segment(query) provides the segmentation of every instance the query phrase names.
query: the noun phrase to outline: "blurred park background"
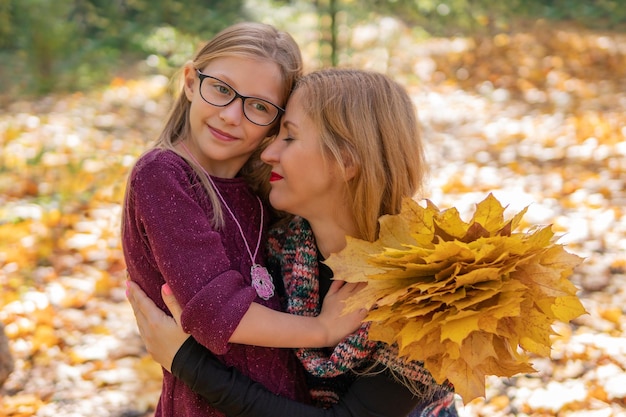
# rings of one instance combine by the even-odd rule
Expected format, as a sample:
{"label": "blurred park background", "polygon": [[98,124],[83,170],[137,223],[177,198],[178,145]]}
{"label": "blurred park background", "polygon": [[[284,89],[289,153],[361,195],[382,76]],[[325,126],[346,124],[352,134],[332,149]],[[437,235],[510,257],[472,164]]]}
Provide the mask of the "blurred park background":
{"label": "blurred park background", "polygon": [[[572,278],[589,314],[559,327],[552,358],[536,360],[537,374],[488,381],[487,397],[459,407],[462,416],[626,416],[626,337],[623,333],[626,282],[626,0],[228,0],[0,0],[0,316],[12,361],[0,361],[0,417],[45,416],[149,416],[160,390],[160,371],[144,351],[124,294],[125,269],[119,242],[119,219],[126,177],[136,157],[157,137],[176,88],[171,78],[201,43],[221,29],[240,20],[265,21],[291,33],[301,46],[308,70],[329,66],[350,66],[386,72],[407,87],[416,104],[428,146],[431,178],[427,196],[442,208],[454,206],[465,212],[490,192],[516,212],[528,205],[527,224],[551,224],[568,249],[587,259]],[[0,336],[0,357],[7,358]]]}

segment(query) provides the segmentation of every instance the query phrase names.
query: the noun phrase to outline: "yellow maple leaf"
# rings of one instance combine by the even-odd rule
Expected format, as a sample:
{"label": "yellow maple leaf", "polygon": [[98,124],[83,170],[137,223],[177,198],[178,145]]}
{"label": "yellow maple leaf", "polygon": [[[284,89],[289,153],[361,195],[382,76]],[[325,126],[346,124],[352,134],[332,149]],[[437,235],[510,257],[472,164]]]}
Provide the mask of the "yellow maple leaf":
{"label": "yellow maple leaf", "polygon": [[349,237],[345,250],[330,256],[326,262],[333,270],[337,279],[353,282],[367,282],[368,286],[347,301],[347,311],[365,307],[370,310],[365,320],[371,322],[369,339],[398,345],[398,354],[408,360],[421,361],[438,383],[449,381],[465,402],[484,395],[486,375],[509,377],[518,373],[535,372],[529,362],[529,353],[541,356],[550,356],[552,327],[556,320],[568,322],[586,312],[576,294],[577,288],[567,279],[582,259],[554,243],[554,234],[549,226],[534,227],[524,232],[517,231],[527,208],[505,221],[505,208],[490,194],[478,205],[470,222],[463,221],[455,208],[441,210],[429,201],[423,206],[410,199],[406,199],[399,214],[380,217],[380,238],[373,243]]}

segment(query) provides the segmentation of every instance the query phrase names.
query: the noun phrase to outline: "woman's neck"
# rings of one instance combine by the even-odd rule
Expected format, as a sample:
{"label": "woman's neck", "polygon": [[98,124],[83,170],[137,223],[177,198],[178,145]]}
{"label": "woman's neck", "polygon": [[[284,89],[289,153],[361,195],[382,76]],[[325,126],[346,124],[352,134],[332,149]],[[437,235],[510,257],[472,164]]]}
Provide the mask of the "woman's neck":
{"label": "woman's neck", "polygon": [[317,246],[321,256],[325,259],[329,257],[332,253],[337,253],[346,247],[346,235],[355,236],[356,231],[354,227],[345,227],[347,224],[353,226],[353,222],[339,222],[335,220],[330,220],[326,221],[309,221],[312,230],[315,237]]}

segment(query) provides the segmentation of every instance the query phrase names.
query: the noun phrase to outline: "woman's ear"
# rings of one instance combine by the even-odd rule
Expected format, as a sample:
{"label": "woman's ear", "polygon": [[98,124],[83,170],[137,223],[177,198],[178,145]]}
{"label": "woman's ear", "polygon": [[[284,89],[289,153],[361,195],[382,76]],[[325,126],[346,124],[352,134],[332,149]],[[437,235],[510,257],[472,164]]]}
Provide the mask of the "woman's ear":
{"label": "woman's ear", "polygon": [[183,71],[183,81],[184,85],[183,86],[184,92],[188,100],[191,102],[194,96],[194,86],[196,81],[199,81],[196,70],[192,62],[190,61],[185,64]]}
{"label": "woman's ear", "polygon": [[344,156],[343,158],[344,162],[344,166],[345,180],[347,182],[355,178],[358,172],[359,168],[359,164],[355,160],[353,155],[344,152]]}

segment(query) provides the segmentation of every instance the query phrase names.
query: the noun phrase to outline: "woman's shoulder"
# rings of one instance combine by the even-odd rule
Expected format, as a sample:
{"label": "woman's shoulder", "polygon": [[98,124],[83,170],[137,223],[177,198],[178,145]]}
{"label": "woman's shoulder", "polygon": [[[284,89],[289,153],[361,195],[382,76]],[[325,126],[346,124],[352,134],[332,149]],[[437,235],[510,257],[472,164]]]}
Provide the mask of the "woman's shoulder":
{"label": "woman's shoulder", "polygon": [[289,221],[276,225],[270,229],[268,239],[268,247],[270,255],[278,255],[287,249],[300,247],[313,240],[312,231],[308,222],[303,217],[295,216]]}
{"label": "woman's shoulder", "polygon": [[304,218],[298,216],[294,216],[289,219],[282,221],[271,228],[269,232],[269,236],[273,239],[284,240],[292,236],[296,236],[300,235],[305,232],[311,229],[308,223]]}

